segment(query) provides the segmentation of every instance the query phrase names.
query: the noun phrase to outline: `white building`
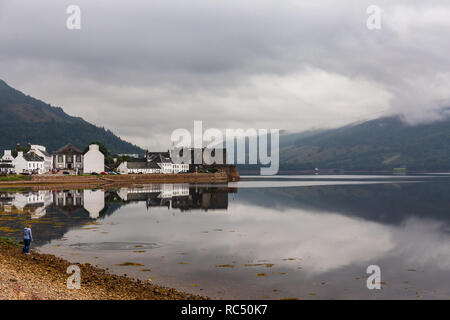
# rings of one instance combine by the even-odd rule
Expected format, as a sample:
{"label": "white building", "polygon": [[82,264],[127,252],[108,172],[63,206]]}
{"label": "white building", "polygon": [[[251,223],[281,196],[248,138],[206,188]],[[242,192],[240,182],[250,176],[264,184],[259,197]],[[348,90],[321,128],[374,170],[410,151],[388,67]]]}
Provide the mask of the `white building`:
{"label": "white building", "polygon": [[139,160],[141,161],[126,161],[121,163],[118,167],[118,171],[122,174],[152,174],[161,173],[161,167],[157,164],[153,162],[148,162],[144,160]]}
{"label": "white building", "polygon": [[9,174],[15,172],[14,162],[14,158],[12,155],[11,150],[5,150],[3,155],[1,159],[0,157],[0,173]]}
{"label": "white building", "polygon": [[176,174],[182,172],[188,172],[189,170],[189,164],[172,164],[172,168],[171,169],[172,173]]}
{"label": "white building", "polygon": [[124,162],[119,165],[118,170],[121,174],[153,174],[159,173],[166,174],[176,174],[182,172],[189,172],[189,164],[174,164],[172,160],[169,152],[151,152],[147,151],[144,158],[136,159],[129,161]]}
{"label": "white building", "polygon": [[74,146],[70,144],[67,144],[59,149],[53,153],[53,168],[61,170],[83,170],[83,151]]}
{"label": "white building", "polygon": [[44,159],[44,172],[48,172],[52,170],[53,166],[53,159],[51,155],[46,151],[46,147],[41,145],[30,145],[30,149],[28,153],[34,153]]}
{"label": "white building", "polygon": [[105,162],[104,156],[102,152],[100,152],[99,147],[97,144],[91,144],[89,147],[89,151],[84,155],[83,162],[84,173],[100,173],[104,171],[105,169],[104,160]]}
{"label": "white building", "polygon": [[1,160],[6,161],[12,161],[14,160],[14,156],[13,158],[11,150],[6,150],[5,149],[4,154],[1,159]]}
{"label": "white building", "polygon": [[17,156],[14,160],[15,172],[19,174],[26,172],[30,173],[36,170],[39,175],[45,172],[44,165],[44,158],[39,156],[32,152],[24,155],[22,151],[19,151]]}
{"label": "white building", "polygon": [[189,171],[189,164],[174,164],[172,160],[170,152],[151,152],[147,151],[145,157],[148,162],[153,162],[157,164],[161,169],[161,173],[166,174],[171,174]]}

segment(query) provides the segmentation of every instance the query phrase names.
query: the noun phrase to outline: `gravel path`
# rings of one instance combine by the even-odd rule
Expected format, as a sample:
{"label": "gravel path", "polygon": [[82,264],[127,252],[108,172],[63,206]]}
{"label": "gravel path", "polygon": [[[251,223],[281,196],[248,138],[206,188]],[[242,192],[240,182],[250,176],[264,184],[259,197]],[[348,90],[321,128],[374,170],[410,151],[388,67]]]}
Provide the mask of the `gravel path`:
{"label": "gravel path", "polygon": [[79,264],[81,271],[81,289],[67,289],[66,282],[69,275],[65,272],[70,263],[53,255],[41,254],[33,252],[29,255],[22,254],[21,248],[10,245],[0,244],[0,299],[15,300],[56,300],[65,299],[82,300],[86,299],[95,300],[115,299],[124,300],[146,300],[151,299],[176,300],[196,300],[205,298],[198,296],[179,292],[175,290],[161,287],[122,276],[112,275],[99,268],[94,267],[89,264]]}

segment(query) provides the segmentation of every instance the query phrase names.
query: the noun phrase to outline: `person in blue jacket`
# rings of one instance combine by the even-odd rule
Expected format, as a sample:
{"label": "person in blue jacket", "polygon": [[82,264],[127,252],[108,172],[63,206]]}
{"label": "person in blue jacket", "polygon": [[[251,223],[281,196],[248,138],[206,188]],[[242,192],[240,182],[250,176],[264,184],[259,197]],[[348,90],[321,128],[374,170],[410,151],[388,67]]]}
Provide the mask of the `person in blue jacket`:
{"label": "person in blue jacket", "polygon": [[23,242],[24,241],[23,253],[29,254],[30,246],[31,242],[33,239],[32,235],[31,226],[28,226],[24,228]]}

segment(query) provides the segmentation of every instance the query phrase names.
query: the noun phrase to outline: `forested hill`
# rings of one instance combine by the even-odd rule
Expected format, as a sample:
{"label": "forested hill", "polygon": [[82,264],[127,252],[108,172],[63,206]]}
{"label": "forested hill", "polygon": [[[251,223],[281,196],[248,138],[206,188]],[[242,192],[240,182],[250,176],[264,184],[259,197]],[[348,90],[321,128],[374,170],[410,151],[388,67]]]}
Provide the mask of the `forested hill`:
{"label": "forested hill", "polygon": [[289,143],[282,143],[280,150],[280,160],[282,169],[306,169],[319,168],[357,170],[390,170],[394,168],[403,167],[413,170],[450,170],[450,121],[448,117],[436,122],[416,125],[409,125],[405,123],[397,116],[381,118],[367,122],[319,132],[315,134],[296,139],[291,134]]}
{"label": "forested hill", "polygon": [[123,140],[110,131],[92,124],[78,117],[72,117],[65,113],[61,107],[54,107],[44,102],[29,96],[7,85],[4,81],[0,80],[0,153],[5,149],[14,149],[17,143],[24,144],[32,143],[44,145],[51,152],[69,143],[83,150],[91,141],[98,141],[103,143],[111,153],[141,153],[145,152],[141,148]]}

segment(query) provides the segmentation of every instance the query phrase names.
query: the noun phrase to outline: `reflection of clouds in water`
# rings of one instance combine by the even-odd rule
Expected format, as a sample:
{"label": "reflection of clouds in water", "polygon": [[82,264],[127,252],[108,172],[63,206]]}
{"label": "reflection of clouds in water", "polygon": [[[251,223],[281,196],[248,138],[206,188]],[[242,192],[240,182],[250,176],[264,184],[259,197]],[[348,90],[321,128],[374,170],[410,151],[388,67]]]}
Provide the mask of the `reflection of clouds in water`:
{"label": "reflection of clouds in water", "polygon": [[[191,267],[199,271],[207,269],[217,264],[217,256],[236,261],[240,265],[249,261],[265,260],[278,266],[295,269],[301,266],[303,274],[311,277],[355,265],[383,264],[387,259],[396,259],[401,270],[404,265],[419,267],[432,264],[444,270],[450,269],[450,236],[445,230],[446,225],[435,221],[412,218],[397,226],[368,221],[363,219],[345,216],[330,212],[286,208],[278,210],[232,201],[228,210],[176,212],[165,208],[156,208],[144,209],[143,203],[133,203],[121,208],[110,217],[106,217],[102,222],[105,233],[99,237],[99,233],[83,230],[73,230],[65,235],[70,239],[93,244],[97,243],[126,242],[159,243],[158,253],[175,262],[180,251],[187,253]],[[282,261],[293,257],[296,261]]]}
{"label": "reflection of clouds in water", "polygon": [[[169,206],[148,206],[145,200],[154,189],[119,190],[117,194],[107,195],[106,208],[119,193],[131,202],[121,203],[109,214],[102,214],[93,227],[71,229],[65,233],[65,239],[40,247],[43,251],[72,258],[71,253],[77,253],[77,258],[98,256],[94,262],[111,267],[126,261],[138,262],[151,268],[158,279],[170,279],[160,283],[176,287],[180,283],[200,283],[214,295],[217,287],[230,286],[227,297],[246,297],[244,292],[249,289],[252,297],[260,297],[258,290],[282,289],[283,294],[301,297],[304,292],[317,292],[317,282],[326,281],[322,298],[357,297],[374,297],[366,289],[364,276],[367,266],[374,264],[381,266],[383,281],[389,283],[388,290],[384,290],[383,297],[403,297],[405,286],[415,290],[436,290],[448,294],[447,274],[450,267],[450,224],[445,213],[448,203],[445,196],[448,192],[448,184],[410,184],[403,188],[390,184],[385,186],[375,187],[298,188],[298,192],[280,189],[245,189],[227,197],[227,209],[200,210],[195,206],[187,206],[185,211]],[[99,209],[97,196],[85,191],[81,195],[92,200],[86,207],[94,206],[91,214]],[[205,194],[218,194],[210,185],[202,193],[196,194],[190,189],[190,196],[195,195],[203,205]],[[337,181],[301,181],[300,183],[323,183],[328,185]],[[133,268],[126,273],[145,277]],[[270,181],[274,185],[286,182],[298,183],[300,181]],[[338,181],[347,184],[360,184],[360,181]],[[232,265],[236,268],[217,268],[218,265]],[[76,195],[64,198],[76,203]],[[256,277],[255,273],[267,273],[268,277]],[[410,281],[410,285],[405,285],[404,280]],[[124,267],[116,267],[122,273]],[[414,269],[421,272],[407,272]],[[343,288],[351,290],[346,293]]]}
{"label": "reflection of clouds in water", "polygon": [[[394,247],[389,230],[380,224],[329,213],[314,213],[301,210],[286,210],[282,213],[258,207],[250,207],[240,208],[238,204],[234,209],[240,212],[246,212],[245,219],[238,218],[236,222],[243,226],[248,226],[247,235],[243,240],[252,239],[251,243],[244,244],[241,239],[234,244],[242,248],[243,245],[248,246],[258,258],[277,261],[286,258],[301,258],[298,263],[292,266],[296,268],[300,265],[304,268],[306,272],[315,274],[325,272],[354,263],[370,262],[379,258]],[[259,221],[256,226],[253,221]]]}
{"label": "reflection of clouds in water", "polygon": [[404,222],[402,226],[393,230],[392,235],[393,240],[396,244],[396,249],[393,254],[404,257],[406,263],[412,266],[417,265],[422,266],[431,264],[436,267],[443,270],[450,270],[450,239],[449,226],[443,223],[433,220],[427,220],[414,218],[410,218]]}
{"label": "reflection of clouds in water", "polygon": [[[216,211],[212,213],[192,212],[173,215],[165,209],[145,212],[139,204],[133,204],[118,212],[112,218],[120,223],[116,226],[111,226],[111,232],[102,237],[102,241],[127,241],[136,240],[162,243],[166,255],[170,256],[180,250],[190,252],[190,256],[201,255],[202,265],[216,262],[216,256],[240,256],[241,261],[246,261],[250,258],[257,260],[267,260],[278,265],[284,264],[282,259],[290,258],[303,259],[293,263],[285,264],[296,268],[301,265],[309,273],[319,273],[342,267],[353,263],[370,262],[379,258],[394,247],[389,229],[380,224],[329,213],[318,213],[289,209],[282,212],[248,205],[236,204],[228,211]],[[87,233],[82,231],[84,241],[95,242],[97,238],[96,233]],[[74,230],[67,235],[69,239],[74,237],[79,231]],[[208,252],[199,252],[197,248],[207,248]],[[208,234],[201,234],[202,230],[209,230]],[[213,231],[220,229],[224,231]]]}
{"label": "reflection of clouds in water", "polygon": [[[161,211],[152,213],[156,219],[161,220],[161,228],[151,228],[152,236],[166,244],[175,243],[188,247],[187,249],[206,247],[215,255],[241,256],[244,261],[249,255],[256,260],[266,260],[294,268],[302,265],[304,272],[312,275],[327,272],[353,264],[373,265],[390,256],[399,256],[411,265],[424,264],[436,260],[436,264],[445,269],[450,268],[450,237],[442,232],[442,227],[439,223],[414,219],[408,220],[405,225],[397,227],[344,216],[332,213],[323,213],[291,209],[280,211],[234,203],[229,211],[222,214],[216,212],[212,215],[198,213],[180,214],[174,218]],[[145,230],[145,223],[142,221],[132,229],[139,234]],[[207,237],[196,237],[200,230],[210,230]],[[296,263],[283,263],[281,259],[296,258]],[[225,232],[210,231],[221,227]],[[237,232],[226,232],[234,229]],[[148,227],[145,232],[151,232]]]}
{"label": "reflection of clouds in water", "polygon": [[[418,219],[409,219],[401,226],[397,227],[344,216],[331,213],[314,213],[298,210],[285,210],[280,213],[265,208],[236,205],[232,208],[239,212],[245,212],[245,216],[239,215],[234,215],[235,222],[243,227],[249,226],[246,237],[233,244],[237,247],[249,247],[258,258],[277,260],[283,258],[302,258],[299,263],[307,273],[321,273],[353,264],[375,264],[388,256],[399,257],[408,265],[423,265],[432,263],[442,269],[446,270],[450,269],[450,234],[446,233],[443,224],[437,221]],[[254,239],[250,242],[243,243],[248,239]]]}
{"label": "reflection of clouds in water", "polygon": [[78,243],[72,244],[69,246],[78,250],[90,251],[101,250],[111,250],[115,251],[120,250],[137,250],[135,249],[144,250],[151,249],[160,247],[155,243],[130,242],[101,242],[99,243]]}

